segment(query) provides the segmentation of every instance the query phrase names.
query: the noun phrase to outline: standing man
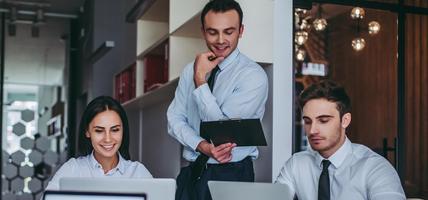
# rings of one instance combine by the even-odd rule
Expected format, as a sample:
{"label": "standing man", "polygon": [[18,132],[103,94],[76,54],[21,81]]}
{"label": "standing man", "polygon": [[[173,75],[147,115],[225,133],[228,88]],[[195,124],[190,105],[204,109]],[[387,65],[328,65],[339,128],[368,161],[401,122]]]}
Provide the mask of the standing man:
{"label": "standing man", "polygon": [[253,160],[257,158],[258,152],[257,147],[236,147],[236,144],[230,143],[214,146],[200,136],[199,129],[201,121],[208,121],[223,120],[235,118],[263,118],[268,91],[268,82],[266,74],[260,66],[240,52],[237,48],[238,42],[242,35],[244,30],[242,23],[243,14],[239,4],[233,0],[213,0],[206,4],[201,13],[202,33],[209,51],[198,54],[193,62],[187,65],[181,74],[178,86],[175,93],[175,97],[168,109],[167,115],[168,121],[168,133],[183,145],[183,157],[190,162],[189,166],[182,168],[177,179],[177,187],[176,199],[212,200],[207,185],[207,180],[240,181],[254,182]]}
{"label": "standing man", "polygon": [[322,81],[309,87],[301,93],[299,103],[303,111],[304,128],[312,149],[294,154],[285,164],[276,182],[288,185],[295,194],[299,200],[317,200],[344,199],[351,200],[355,199],[386,200],[406,200],[397,172],[388,161],[365,146],[353,143],[346,137],[346,129],[351,121],[350,100],[344,88],[331,81]]}

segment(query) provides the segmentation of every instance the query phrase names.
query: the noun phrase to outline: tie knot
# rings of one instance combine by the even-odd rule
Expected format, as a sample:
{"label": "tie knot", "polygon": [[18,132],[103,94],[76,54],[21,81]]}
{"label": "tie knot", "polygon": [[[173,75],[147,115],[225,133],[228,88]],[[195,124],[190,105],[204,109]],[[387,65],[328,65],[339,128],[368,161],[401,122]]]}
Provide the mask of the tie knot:
{"label": "tie knot", "polygon": [[328,160],[323,160],[322,163],[323,167],[323,171],[329,170],[328,169],[329,165],[330,167],[331,162]]}
{"label": "tie knot", "polygon": [[215,75],[219,70],[220,69],[218,65],[211,71],[211,75]]}

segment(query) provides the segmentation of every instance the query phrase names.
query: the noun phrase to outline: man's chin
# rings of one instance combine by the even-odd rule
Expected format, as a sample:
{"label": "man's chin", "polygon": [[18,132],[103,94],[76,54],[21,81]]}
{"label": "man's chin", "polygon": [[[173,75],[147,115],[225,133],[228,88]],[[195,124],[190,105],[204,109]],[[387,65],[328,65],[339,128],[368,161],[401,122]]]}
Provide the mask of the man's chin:
{"label": "man's chin", "polygon": [[316,151],[322,151],[326,149],[326,147],[320,144],[310,144],[311,148]]}

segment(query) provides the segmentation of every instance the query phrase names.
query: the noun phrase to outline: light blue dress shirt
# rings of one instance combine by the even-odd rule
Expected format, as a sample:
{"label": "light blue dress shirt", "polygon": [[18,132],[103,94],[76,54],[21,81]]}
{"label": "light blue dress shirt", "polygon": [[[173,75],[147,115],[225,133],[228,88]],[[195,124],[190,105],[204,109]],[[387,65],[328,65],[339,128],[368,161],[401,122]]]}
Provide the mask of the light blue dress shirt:
{"label": "light blue dress shirt", "polygon": [[[212,121],[239,118],[243,119],[258,118],[262,119],[265,109],[265,103],[267,99],[268,91],[268,81],[267,76],[262,67],[235,49],[229,56],[218,65],[220,69],[217,75],[212,93],[207,83],[195,88],[194,80],[194,63],[192,62],[185,67],[180,77],[178,86],[175,92],[175,97],[169,107],[167,112],[168,124],[168,133],[177,140],[184,146],[183,153],[183,157],[189,161],[194,161],[199,154],[196,150],[198,144],[204,139],[200,136],[199,129],[201,121]],[[258,156],[258,151],[256,147],[235,147],[232,151],[232,158],[231,162],[236,162],[244,159],[245,157],[250,156],[254,159]],[[218,163],[215,159],[210,158],[207,163]]]}
{"label": "light blue dress shirt", "polygon": [[139,162],[135,161],[125,160],[119,153],[119,161],[117,166],[106,173],[105,174],[102,167],[95,158],[92,153],[88,155],[75,158],[71,158],[65,163],[59,169],[49,183],[46,190],[59,190],[59,180],[64,177],[112,177],[135,178],[153,178],[149,171],[145,167],[144,165]]}
{"label": "light blue dress shirt", "polygon": [[[347,137],[345,143],[331,156],[328,159],[332,164],[328,167],[330,180],[330,195],[332,200],[339,200],[343,199],[350,200],[359,200],[363,199],[378,200],[405,200],[406,198],[397,173],[388,161],[365,146],[358,144],[353,144]],[[313,200],[318,198],[318,185],[319,179],[322,169],[322,161],[324,158],[317,152],[309,148],[308,150],[294,154],[285,164],[276,182],[288,185],[297,196],[299,200]]]}

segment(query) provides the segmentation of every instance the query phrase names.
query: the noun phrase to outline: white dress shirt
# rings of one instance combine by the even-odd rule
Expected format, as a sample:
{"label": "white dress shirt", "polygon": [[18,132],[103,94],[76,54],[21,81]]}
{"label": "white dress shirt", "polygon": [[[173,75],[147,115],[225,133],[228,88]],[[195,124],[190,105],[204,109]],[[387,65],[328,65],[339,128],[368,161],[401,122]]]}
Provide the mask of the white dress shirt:
{"label": "white dress shirt", "polygon": [[[345,143],[331,156],[327,159],[332,163],[329,167],[330,187],[330,198],[340,200],[344,199],[349,200],[357,199],[384,200],[405,200],[406,198],[397,173],[390,163],[386,159],[372,151],[368,147],[358,144],[353,144],[347,137]],[[316,151],[311,149],[294,154],[284,165],[276,182],[288,185],[300,200],[314,200],[318,198],[318,185],[319,179],[322,169],[322,161],[324,158]]]}
{"label": "white dress shirt", "polygon": [[102,167],[94,157],[92,153],[88,155],[75,158],[71,158],[65,163],[59,169],[49,183],[46,190],[59,190],[59,180],[64,177],[112,177],[135,178],[153,178],[149,171],[145,167],[144,165],[139,162],[135,161],[125,160],[119,153],[119,161],[116,167],[105,173]]}
{"label": "white dress shirt", "polygon": [[[180,77],[178,86],[176,90],[174,99],[170,105],[167,112],[168,124],[168,133],[172,136],[184,146],[183,153],[183,157],[189,161],[194,161],[200,153],[196,151],[197,146],[203,139],[200,135],[199,130],[201,121],[212,121],[239,118],[244,119],[257,118],[261,119],[263,116],[268,93],[268,81],[267,76],[262,67],[235,49],[234,51],[219,64],[220,71],[217,74],[212,93],[207,83],[195,88],[194,79],[193,62],[188,64],[184,69]],[[248,156],[254,159],[258,156],[258,151],[256,147],[235,147],[232,152],[232,158],[231,162],[236,162],[241,160]],[[218,163],[215,159],[210,158],[207,163]]]}

